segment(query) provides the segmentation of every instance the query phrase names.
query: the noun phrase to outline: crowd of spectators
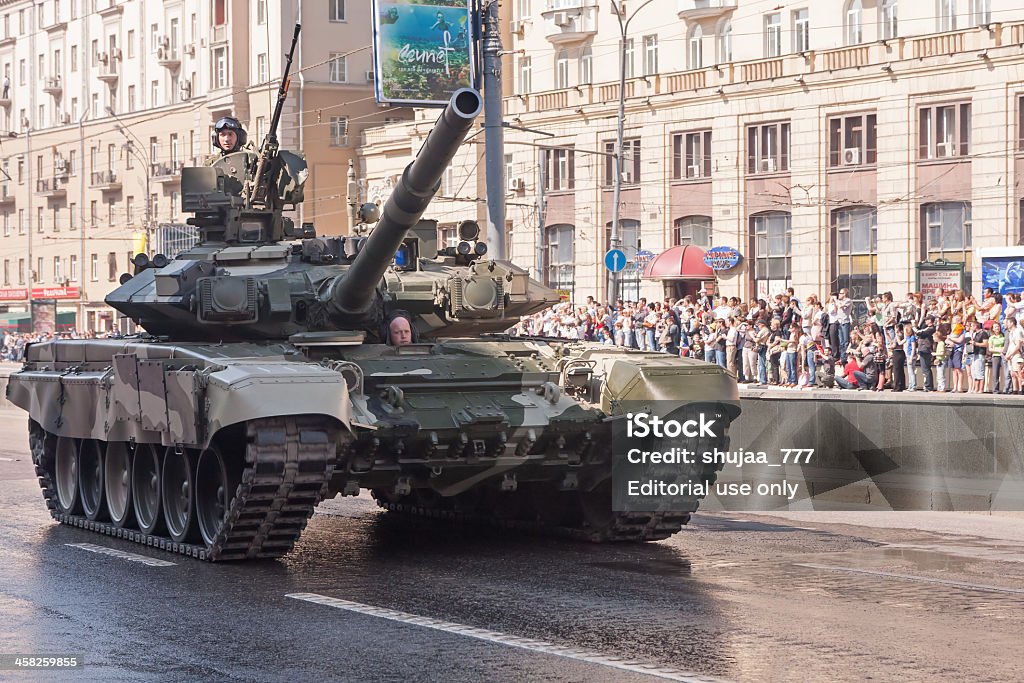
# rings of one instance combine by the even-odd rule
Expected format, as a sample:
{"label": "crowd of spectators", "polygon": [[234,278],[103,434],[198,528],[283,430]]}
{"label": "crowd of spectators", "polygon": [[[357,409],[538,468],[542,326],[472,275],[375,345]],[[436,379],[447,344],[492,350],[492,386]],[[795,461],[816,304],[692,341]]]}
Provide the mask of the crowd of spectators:
{"label": "crowd of spectators", "polygon": [[911,292],[898,302],[890,291],[855,302],[844,288],[822,300],[814,294],[800,300],[792,288],[773,297],[742,302],[736,297],[714,298],[707,293],[660,301],[618,301],[614,307],[587,297],[585,304],[562,303],[523,319],[510,331],[515,335],[585,340],[634,349],[705,359],[726,368],[742,383],[808,388],[816,387],[867,390],[986,393],[1021,393],[1024,376],[1024,305],[1019,294],[1002,295],[987,288],[981,301],[961,290],[942,291],[928,300],[919,292]]}
{"label": "crowd of spectators", "polygon": [[32,333],[2,332],[2,345],[0,345],[0,360],[12,362],[21,362],[24,358],[25,349],[28,344],[57,338],[64,339],[88,339],[109,337],[117,333],[110,333],[78,332],[76,329],[54,333]]}

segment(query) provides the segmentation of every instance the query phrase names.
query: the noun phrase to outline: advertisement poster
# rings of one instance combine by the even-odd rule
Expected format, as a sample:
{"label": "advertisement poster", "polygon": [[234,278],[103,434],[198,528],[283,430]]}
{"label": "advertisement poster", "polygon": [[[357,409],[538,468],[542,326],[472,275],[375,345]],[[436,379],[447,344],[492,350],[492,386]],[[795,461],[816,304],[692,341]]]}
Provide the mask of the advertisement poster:
{"label": "advertisement poster", "polygon": [[52,334],[56,332],[57,309],[55,300],[32,300],[31,305],[32,331],[36,334]]}
{"label": "advertisement poster", "polygon": [[1003,295],[1011,293],[1024,293],[1024,253],[1018,256],[989,257],[982,257],[982,276],[983,288],[990,288]]}
{"label": "advertisement poster", "polygon": [[950,291],[962,288],[963,274],[963,264],[950,262],[939,263],[923,262],[918,265],[918,289],[922,294],[925,300],[935,299],[944,291]]}
{"label": "advertisement poster", "polygon": [[379,103],[412,104],[423,106],[444,106],[456,90],[473,85],[474,65],[470,17],[471,12],[468,0],[375,0],[374,5],[374,53],[376,98]]}

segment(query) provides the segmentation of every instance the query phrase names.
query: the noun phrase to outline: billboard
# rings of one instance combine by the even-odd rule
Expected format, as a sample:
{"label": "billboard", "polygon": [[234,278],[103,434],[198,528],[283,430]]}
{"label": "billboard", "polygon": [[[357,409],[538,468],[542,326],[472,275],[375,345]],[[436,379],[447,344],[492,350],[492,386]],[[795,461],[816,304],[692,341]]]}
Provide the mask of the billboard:
{"label": "billboard", "polygon": [[376,100],[381,103],[408,104],[423,106],[445,106],[456,89],[473,86],[475,72],[471,20],[471,6],[469,0],[374,0],[374,55]]}
{"label": "billboard", "polygon": [[1024,254],[1018,256],[982,257],[982,282],[983,288],[991,288],[1000,294],[1017,293],[1024,293]]}

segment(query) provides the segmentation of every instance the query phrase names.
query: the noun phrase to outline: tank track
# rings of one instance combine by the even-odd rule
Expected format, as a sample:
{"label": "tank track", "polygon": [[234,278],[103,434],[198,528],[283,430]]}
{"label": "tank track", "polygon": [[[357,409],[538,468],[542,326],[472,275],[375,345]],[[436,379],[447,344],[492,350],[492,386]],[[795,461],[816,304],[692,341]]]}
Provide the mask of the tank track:
{"label": "tank track", "polygon": [[[563,519],[556,522],[502,517],[489,510],[459,508],[457,502],[439,498],[406,502],[392,500],[383,492],[374,491],[373,495],[378,505],[389,512],[404,516],[483,525],[535,534],[595,543],[622,542],[647,542],[664,540],[681,531],[698,508],[700,501],[694,498],[689,511],[633,512],[611,512],[610,480],[605,480],[606,485],[589,492],[572,492],[581,497],[591,497],[589,502],[606,512],[602,519],[596,519],[584,512],[581,518]],[[688,445],[696,452],[715,449],[726,450],[730,441],[727,435],[710,439],[700,439]],[[712,485],[717,479],[721,465],[701,464],[700,477]],[[532,496],[535,492],[514,495]],[[550,491],[556,495],[567,493]]]}
{"label": "tank track", "polygon": [[251,421],[246,424],[247,443],[241,480],[216,542],[210,546],[176,542],[167,537],[144,533],[134,529],[118,527],[108,522],[92,521],[83,516],[59,513],[56,503],[56,490],[51,474],[55,451],[56,436],[42,430],[38,424],[30,420],[30,444],[33,461],[46,504],[53,518],[63,524],[206,561],[222,561],[281,557],[292,549],[318,504],[327,493],[329,481],[336,464],[336,444],[323,426],[323,418],[279,417]]}

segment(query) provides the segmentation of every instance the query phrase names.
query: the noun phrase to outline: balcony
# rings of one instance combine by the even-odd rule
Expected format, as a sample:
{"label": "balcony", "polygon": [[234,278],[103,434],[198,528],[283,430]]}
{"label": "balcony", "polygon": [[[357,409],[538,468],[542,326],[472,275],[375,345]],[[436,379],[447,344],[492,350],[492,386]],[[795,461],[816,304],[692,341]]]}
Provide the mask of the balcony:
{"label": "balcony", "polygon": [[99,54],[99,72],[96,77],[109,85],[117,84],[119,75],[117,68],[116,60],[112,58],[106,53]]}
{"label": "balcony", "polygon": [[217,44],[226,42],[228,38],[227,24],[221,24],[212,26],[211,37],[211,44]]}
{"label": "balcony", "polygon": [[55,33],[65,31],[67,27],[67,21],[63,21],[58,18],[53,23],[42,28],[48,33]]}
{"label": "balcony", "polygon": [[100,15],[101,17],[106,18],[114,15],[123,13],[124,9],[124,5],[116,0],[106,0],[105,7],[97,8],[96,13]]}
{"label": "balcony", "polygon": [[116,174],[111,170],[94,172],[91,175],[90,187],[104,192],[117,191],[122,188],[122,184]]}
{"label": "balcony", "polygon": [[7,206],[13,205],[15,202],[15,196],[11,191],[10,183],[5,182],[5,183],[0,184],[0,205]]}
{"label": "balcony", "polygon": [[43,87],[43,92],[56,98],[60,98],[62,94],[62,81],[60,76],[53,77],[47,77],[44,82]]}
{"label": "balcony", "polygon": [[150,169],[150,174],[153,181],[160,183],[175,183],[180,182],[180,175],[184,162],[178,161],[167,163],[152,163]]}
{"label": "balcony", "polygon": [[559,46],[579,43],[597,34],[597,18],[599,9],[595,0],[549,0],[547,8],[540,13],[544,23],[543,30],[546,39],[554,45]]}
{"label": "balcony", "polygon": [[9,46],[14,45],[16,41],[16,37],[13,35],[9,35],[3,38],[0,38],[0,48]]}
{"label": "balcony", "polygon": [[7,108],[11,107],[11,100],[8,93],[8,97],[0,97],[0,107]]}
{"label": "balcony", "polygon": [[55,177],[47,179],[38,179],[36,185],[36,192],[45,197],[53,198],[66,196],[66,187],[63,179]]}
{"label": "balcony", "polygon": [[736,0],[678,0],[677,11],[677,16],[681,19],[688,21],[693,21],[708,18],[714,18],[723,15],[736,9]]}
{"label": "balcony", "polygon": [[172,70],[176,70],[179,68],[181,61],[180,54],[175,50],[169,47],[159,47],[157,51],[157,59],[160,66]]}

